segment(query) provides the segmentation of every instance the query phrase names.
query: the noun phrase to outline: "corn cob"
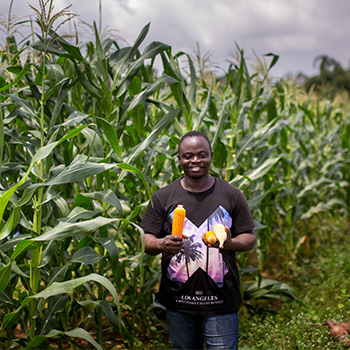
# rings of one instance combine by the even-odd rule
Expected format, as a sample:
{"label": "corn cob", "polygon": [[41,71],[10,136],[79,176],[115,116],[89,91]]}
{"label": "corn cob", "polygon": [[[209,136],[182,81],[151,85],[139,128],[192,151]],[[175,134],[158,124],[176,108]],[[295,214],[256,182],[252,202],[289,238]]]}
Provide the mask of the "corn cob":
{"label": "corn cob", "polygon": [[219,223],[214,226],[213,230],[219,242],[220,242],[219,247],[222,249],[224,245],[225,240],[227,239],[227,234],[224,225],[223,225]]}
{"label": "corn cob", "polygon": [[175,235],[182,236],[183,227],[186,214],[186,210],[183,207],[183,205],[178,205],[174,212],[172,224],[172,234]]}
{"label": "corn cob", "polygon": [[206,231],[205,237],[208,243],[211,244],[211,245],[216,243],[217,242],[217,238],[214,232],[212,231],[208,231],[207,233]]}

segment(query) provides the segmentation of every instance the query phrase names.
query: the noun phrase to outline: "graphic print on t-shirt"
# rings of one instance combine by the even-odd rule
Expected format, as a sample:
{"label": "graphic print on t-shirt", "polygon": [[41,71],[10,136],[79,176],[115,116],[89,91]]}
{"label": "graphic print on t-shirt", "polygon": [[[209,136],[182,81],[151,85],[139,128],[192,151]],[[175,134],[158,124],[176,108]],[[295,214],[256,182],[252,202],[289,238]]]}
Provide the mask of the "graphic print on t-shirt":
{"label": "graphic print on t-shirt", "polygon": [[[187,236],[188,238],[184,240],[184,247],[179,253],[173,256],[168,267],[168,271],[169,277],[172,281],[180,283],[185,283],[198,268],[202,268],[214,281],[220,288],[223,284],[224,276],[229,270],[223,259],[219,249],[207,247],[203,242],[201,236],[208,231],[212,231],[215,224],[220,223],[230,228],[232,224],[232,219],[227,211],[221,205],[198,227],[194,224],[186,217],[185,220],[183,234]],[[172,221],[173,212],[169,215]]]}

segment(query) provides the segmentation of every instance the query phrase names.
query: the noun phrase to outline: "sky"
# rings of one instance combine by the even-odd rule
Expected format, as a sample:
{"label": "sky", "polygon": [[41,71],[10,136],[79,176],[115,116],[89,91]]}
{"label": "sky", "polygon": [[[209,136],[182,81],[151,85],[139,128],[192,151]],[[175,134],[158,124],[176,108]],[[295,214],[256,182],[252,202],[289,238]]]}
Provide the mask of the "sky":
{"label": "sky", "polygon": [[[159,41],[171,46],[173,54],[182,51],[194,56],[198,41],[202,56],[210,53],[210,60],[226,71],[237,44],[244,51],[248,64],[254,64],[256,55],[260,58],[269,53],[279,55],[279,60],[272,70],[271,75],[281,77],[290,74],[294,76],[301,72],[309,77],[318,73],[319,65],[314,66],[315,58],[320,55],[326,55],[339,61],[344,68],[349,68],[350,54],[350,0],[344,0],[54,0],[54,13],[71,4],[70,11],[79,15],[74,20],[82,34],[86,32],[81,25],[81,21],[91,24],[95,21],[100,26],[99,6],[101,2],[102,29],[117,30],[116,34],[132,45],[143,27],[150,22],[150,29],[141,50],[152,41]],[[19,17],[31,15],[35,16],[28,3],[39,9],[39,0],[13,0],[12,15]],[[0,0],[0,14],[7,17],[11,0]],[[73,30],[72,22],[69,28],[65,26],[64,31]],[[266,62],[270,62],[271,58],[266,56]],[[124,47],[123,41],[119,41],[120,45]]]}

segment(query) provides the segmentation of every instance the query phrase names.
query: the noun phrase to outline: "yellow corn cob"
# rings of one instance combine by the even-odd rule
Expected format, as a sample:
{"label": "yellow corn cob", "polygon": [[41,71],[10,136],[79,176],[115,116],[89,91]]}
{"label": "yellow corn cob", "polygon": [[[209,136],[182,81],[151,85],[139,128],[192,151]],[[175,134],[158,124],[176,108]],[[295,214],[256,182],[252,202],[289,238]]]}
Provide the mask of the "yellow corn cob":
{"label": "yellow corn cob", "polygon": [[186,210],[183,207],[183,205],[178,205],[174,212],[172,224],[172,234],[175,235],[182,236],[183,227],[186,214]]}
{"label": "yellow corn cob", "polygon": [[208,231],[207,233],[206,231],[205,237],[208,243],[211,244],[211,245],[216,243],[217,239],[217,238],[214,232],[212,231]]}
{"label": "yellow corn cob", "polygon": [[227,238],[227,234],[224,225],[223,225],[219,223],[215,225],[214,226],[213,230],[220,244],[219,245],[219,246],[222,250],[225,241]]}

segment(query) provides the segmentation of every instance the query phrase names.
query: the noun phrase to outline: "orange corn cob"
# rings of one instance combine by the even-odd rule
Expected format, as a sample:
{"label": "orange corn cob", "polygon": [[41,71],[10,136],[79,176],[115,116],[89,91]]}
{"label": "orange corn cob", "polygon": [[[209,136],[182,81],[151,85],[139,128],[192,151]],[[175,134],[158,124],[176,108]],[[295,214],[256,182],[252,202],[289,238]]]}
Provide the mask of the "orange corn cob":
{"label": "orange corn cob", "polygon": [[186,210],[183,207],[183,205],[178,205],[174,212],[172,224],[172,234],[175,235],[182,236],[183,227],[186,214]]}
{"label": "orange corn cob", "polygon": [[217,238],[214,232],[212,231],[208,231],[207,233],[206,231],[205,237],[208,243],[211,244],[215,244],[217,240]]}

